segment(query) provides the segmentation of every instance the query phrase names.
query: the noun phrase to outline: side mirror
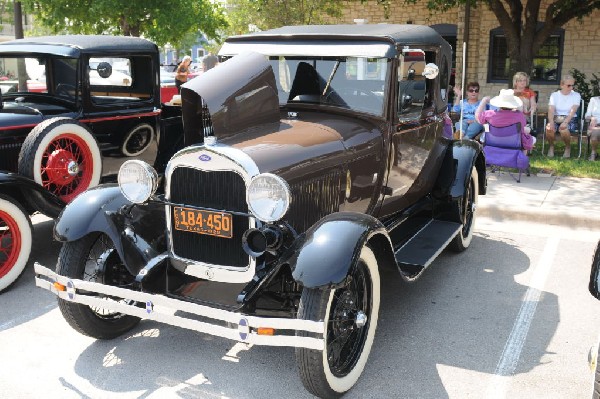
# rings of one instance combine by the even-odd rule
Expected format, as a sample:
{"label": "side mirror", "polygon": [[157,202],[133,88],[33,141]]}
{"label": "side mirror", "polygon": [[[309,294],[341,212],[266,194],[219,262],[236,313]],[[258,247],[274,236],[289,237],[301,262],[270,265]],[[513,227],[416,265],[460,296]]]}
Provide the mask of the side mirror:
{"label": "side mirror", "polygon": [[107,78],[111,76],[112,72],[112,67],[110,63],[106,62],[100,62],[97,67],[96,69],[98,73],[98,75],[102,78]]}

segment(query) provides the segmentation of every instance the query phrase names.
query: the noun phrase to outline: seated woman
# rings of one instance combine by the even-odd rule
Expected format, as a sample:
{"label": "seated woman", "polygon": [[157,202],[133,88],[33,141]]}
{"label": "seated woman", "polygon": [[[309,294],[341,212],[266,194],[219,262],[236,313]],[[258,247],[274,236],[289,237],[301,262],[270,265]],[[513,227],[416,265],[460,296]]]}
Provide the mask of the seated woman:
{"label": "seated woman", "polygon": [[[482,124],[487,123],[496,127],[505,127],[517,123],[521,123],[521,141],[524,151],[531,150],[536,142],[535,137],[531,136],[526,126],[526,117],[520,109],[523,105],[521,99],[515,96],[513,89],[502,89],[498,96],[491,99],[487,96],[482,99],[480,105],[476,111],[475,115],[478,122]],[[489,103],[498,110],[485,110],[485,106]]]}
{"label": "seated woman", "polygon": [[455,129],[462,132],[462,135],[468,138],[473,139],[483,131],[483,126],[475,120],[475,112],[480,104],[479,95],[480,87],[478,82],[469,82],[467,86],[467,98],[461,101],[462,91],[460,87],[455,87],[454,90],[455,95],[454,104],[452,111],[456,113],[460,113],[462,108],[462,113],[463,119],[455,124]]}
{"label": "seated woman", "polygon": [[600,141],[600,96],[596,96],[591,98],[585,115],[585,119],[589,121],[588,130],[588,136],[590,137],[591,153],[589,160],[592,161],[596,160],[597,156],[597,148]]}
{"label": "seated woman", "polygon": [[513,85],[514,95],[519,98],[520,98],[523,103],[522,110],[527,119],[531,116],[535,114],[537,106],[536,101],[536,95],[534,91],[529,88],[529,76],[524,72],[517,72],[513,77]]}
{"label": "seated woman", "polygon": [[573,90],[575,79],[570,75],[566,75],[562,77],[560,84],[561,89],[551,94],[548,107],[548,122],[546,126],[546,134],[549,144],[548,157],[554,157],[554,145],[556,132],[558,131],[565,145],[565,149],[563,158],[570,158],[570,150],[571,132],[577,130],[577,121],[576,113],[581,101],[581,95]]}

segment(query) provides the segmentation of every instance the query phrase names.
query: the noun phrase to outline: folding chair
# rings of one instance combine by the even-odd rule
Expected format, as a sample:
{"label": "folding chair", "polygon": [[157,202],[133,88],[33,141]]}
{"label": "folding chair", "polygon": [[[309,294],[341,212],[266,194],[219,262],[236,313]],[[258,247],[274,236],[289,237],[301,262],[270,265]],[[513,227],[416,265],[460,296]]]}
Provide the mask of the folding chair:
{"label": "folding chair", "polygon": [[[486,164],[492,167],[504,167],[517,169],[519,172],[518,178],[514,180],[520,183],[522,172],[529,170],[529,159],[522,148],[521,135],[521,124],[518,123],[504,127],[497,127],[488,124],[488,131],[486,131],[483,145],[483,149],[486,159]],[[509,172],[513,178],[515,177]]]}

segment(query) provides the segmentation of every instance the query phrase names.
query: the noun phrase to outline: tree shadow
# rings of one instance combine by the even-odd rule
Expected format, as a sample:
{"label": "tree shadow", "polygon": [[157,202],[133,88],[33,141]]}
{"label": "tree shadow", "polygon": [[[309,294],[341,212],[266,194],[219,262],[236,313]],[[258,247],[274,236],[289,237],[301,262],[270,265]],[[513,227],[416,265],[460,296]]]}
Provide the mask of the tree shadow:
{"label": "tree shadow", "polygon": [[[526,271],[530,265],[530,258],[513,244],[491,239],[478,233],[467,253],[458,254],[444,253],[416,283],[406,284],[392,271],[382,271],[382,305],[375,343],[365,370],[358,383],[345,397],[350,398],[423,397],[432,398],[450,397],[437,367],[444,365],[493,376],[527,288],[515,281],[515,276]],[[255,398],[267,393],[272,397],[310,398],[299,379],[293,348],[253,347],[249,350],[243,345],[231,341],[149,321],[144,321],[128,335],[111,341],[95,341],[77,358],[75,372],[99,389],[114,393],[141,392],[140,398],[156,395],[174,395],[185,398],[207,397]],[[528,347],[526,360],[520,359],[516,373],[525,373],[539,365],[557,326],[559,315],[556,295],[544,293],[535,317],[545,320],[542,328],[535,327],[536,348]],[[72,381],[63,381],[63,386],[76,391],[79,387]],[[482,396],[484,392],[474,392],[474,396]]]}

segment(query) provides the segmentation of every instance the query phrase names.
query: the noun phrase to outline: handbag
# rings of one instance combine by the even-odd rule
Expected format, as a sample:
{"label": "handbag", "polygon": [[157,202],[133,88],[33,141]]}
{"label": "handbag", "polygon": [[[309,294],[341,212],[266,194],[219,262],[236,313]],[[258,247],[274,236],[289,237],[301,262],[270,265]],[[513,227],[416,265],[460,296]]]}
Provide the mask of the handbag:
{"label": "handbag", "polygon": [[565,115],[555,115],[554,118],[554,123],[559,124],[563,123],[565,121],[566,117]]}

